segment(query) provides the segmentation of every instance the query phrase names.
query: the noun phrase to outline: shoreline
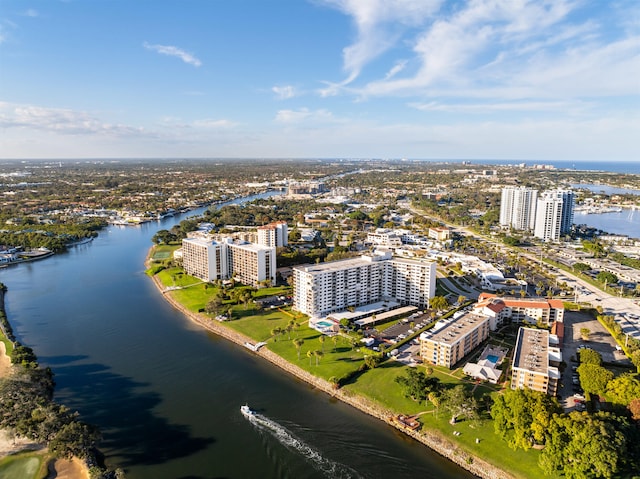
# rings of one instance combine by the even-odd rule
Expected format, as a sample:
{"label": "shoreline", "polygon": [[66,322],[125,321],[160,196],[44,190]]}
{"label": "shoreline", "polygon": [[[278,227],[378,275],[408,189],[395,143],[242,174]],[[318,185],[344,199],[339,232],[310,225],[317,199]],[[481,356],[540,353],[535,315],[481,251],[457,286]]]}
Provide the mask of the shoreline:
{"label": "shoreline", "polygon": [[[354,395],[341,389],[336,389],[327,381],[315,376],[282,358],[265,347],[252,353],[261,357],[295,377],[333,397],[363,412],[380,420],[411,437],[447,459],[479,477],[487,479],[511,479],[515,477],[511,474],[496,467],[477,456],[472,455],[455,444],[449,441],[437,431],[416,431],[403,427],[394,420],[395,413],[379,406],[364,397]],[[244,344],[255,340],[224,326],[200,313],[191,312],[171,296],[171,291],[165,292],[164,287],[155,275],[151,277],[162,298],[183,314],[186,318],[207,330],[247,349]],[[149,267],[150,253],[145,262],[145,267]]]}

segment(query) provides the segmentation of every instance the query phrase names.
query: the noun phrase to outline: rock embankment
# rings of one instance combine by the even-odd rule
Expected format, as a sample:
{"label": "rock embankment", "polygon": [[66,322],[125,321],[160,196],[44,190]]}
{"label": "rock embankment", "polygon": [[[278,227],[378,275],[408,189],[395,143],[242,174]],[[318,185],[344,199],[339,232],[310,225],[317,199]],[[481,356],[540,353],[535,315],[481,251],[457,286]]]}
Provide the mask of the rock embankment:
{"label": "rock embankment", "polygon": [[[377,418],[398,429],[455,463],[474,474],[480,477],[488,479],[513,479],[512,475],[463,450],[457,445],[444,438],[440,433],[426,430],[420,431],[413,431],[408,428],[404,428],[393,420],[394,413],[385,409],[363,397],[354,395],[342,389],[336,389],[327,381],[317,377],[289,362],[266,348],[262,348],[254,354],[264,358],[287,372],[334,397],[372,416]],[[223,325],[203,314],[190,311],[173,298],[169,291],[162,295],[170,304],[181,312],[189,319],[212,332],[239,345],[243,345],[247,342],[253,342],[252,338],[246,336]],[[153,280],[159,290],[163,293],[164,287],[158,278],[154,275]]]}

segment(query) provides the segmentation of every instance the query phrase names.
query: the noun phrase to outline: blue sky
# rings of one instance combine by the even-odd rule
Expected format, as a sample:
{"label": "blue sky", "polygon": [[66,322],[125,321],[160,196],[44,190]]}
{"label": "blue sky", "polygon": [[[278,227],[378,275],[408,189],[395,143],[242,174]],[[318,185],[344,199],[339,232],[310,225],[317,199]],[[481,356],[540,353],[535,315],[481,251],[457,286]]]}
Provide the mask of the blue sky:
{"label": "blue sky", "polygon": [[0,158],[187,157],[264,157],[587,160],[640,161],[640,2],[634,0],[43,0],[0,0]]}

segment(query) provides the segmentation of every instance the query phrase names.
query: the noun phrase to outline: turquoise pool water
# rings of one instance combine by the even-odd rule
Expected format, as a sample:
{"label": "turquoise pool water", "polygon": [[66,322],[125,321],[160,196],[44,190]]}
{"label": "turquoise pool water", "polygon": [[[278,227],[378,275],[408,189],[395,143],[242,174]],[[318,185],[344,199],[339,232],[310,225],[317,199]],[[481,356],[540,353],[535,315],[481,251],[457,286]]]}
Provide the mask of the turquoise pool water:
{"label": "turquoise pool water", "polygon": [[494,365],[498,363],[499,357],[494,355],[488,355],[486,359],[494,364]]}

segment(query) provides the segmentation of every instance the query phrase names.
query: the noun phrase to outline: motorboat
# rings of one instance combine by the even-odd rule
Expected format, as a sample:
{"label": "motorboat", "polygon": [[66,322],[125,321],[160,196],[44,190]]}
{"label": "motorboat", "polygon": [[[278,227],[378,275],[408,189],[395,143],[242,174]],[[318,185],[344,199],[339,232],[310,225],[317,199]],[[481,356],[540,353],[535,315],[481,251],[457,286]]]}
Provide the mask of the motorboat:
{"label": "motorboat", "polygon": [[252,417],[256,415],[255,411],[252,410],[247,404],[241,406],[240,410],[243,415],[247,417]]}

